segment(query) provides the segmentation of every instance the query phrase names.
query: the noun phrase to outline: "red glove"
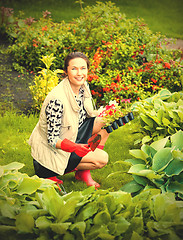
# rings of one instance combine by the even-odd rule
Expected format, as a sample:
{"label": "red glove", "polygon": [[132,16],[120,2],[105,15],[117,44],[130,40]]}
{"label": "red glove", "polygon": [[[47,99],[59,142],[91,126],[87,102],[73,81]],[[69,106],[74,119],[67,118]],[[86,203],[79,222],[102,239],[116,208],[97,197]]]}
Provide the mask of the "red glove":
{"label": "red glove", "polygon": [[67,152],[75,152],[78,156],[83,157],[89,152],[91,151],[88,146],[87,144],[78,144],[71,141],[65,138],[61,143],[61,149]]}

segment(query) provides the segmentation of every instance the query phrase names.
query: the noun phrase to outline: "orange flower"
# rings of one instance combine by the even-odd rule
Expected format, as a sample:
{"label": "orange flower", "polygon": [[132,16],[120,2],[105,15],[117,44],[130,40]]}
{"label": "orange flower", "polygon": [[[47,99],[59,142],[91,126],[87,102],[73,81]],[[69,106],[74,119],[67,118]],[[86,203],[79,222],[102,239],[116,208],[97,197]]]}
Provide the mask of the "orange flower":
{"label": "orange flower", "polygon": [[157,80],[153,79],[152,77],[151,80],[153,83],[157,83]]}
{"label": "orange flower", "polygon": [[47,31],[48,29],[48,27],[46,26],[44,27],[42,27],[42,31]]}
{"label": "orange flower", "polygon": [[169,63],[165,62],[164,64],[164,68],[166,68],[170,69],[171,67]]}

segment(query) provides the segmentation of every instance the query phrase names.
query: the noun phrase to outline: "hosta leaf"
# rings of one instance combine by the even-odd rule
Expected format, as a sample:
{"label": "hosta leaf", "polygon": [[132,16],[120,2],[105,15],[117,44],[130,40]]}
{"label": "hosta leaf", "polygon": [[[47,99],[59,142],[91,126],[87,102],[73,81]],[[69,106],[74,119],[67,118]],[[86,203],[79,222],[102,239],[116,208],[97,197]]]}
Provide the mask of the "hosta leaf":
{"label": "hosta leaf", "polygon": [[143,186],[139,184],[134,180],[124,185],[120,190],[130,193],[135,193],[143,189]]}
{"label": "hosta leaf", "polygon": [[183,121],[183,110],[178,110],[177,113],[180,119],[180,123],[181,122]]}
{"label": "hosta leaf", "polygon": [[159,150],[164,148],[167,142],[169,137],[168,137],[161,139],[154,142],[150,145],[150,146],[156,150],[156,151],[160,151]]}
{"label": "hosta leaf", "polygon": [[38,218],[35,223],[37,228],[39,228],[41,230],[45,230],[51,226],[49,225],[53,223],[49,220],[48,219],[46,216],[42,216]]}
{"label": "hosta leaf", "polygon": [[171,148],[165,148],[160,150],[154,155],[152,167],[153,172],[154,171],[160,171],[164,170],[167,166],[173,159],[172,155],[172,151]]}
{"label": "hosta leaf", "polygon": [[124,161],[127,162],[128,162],[132,164],[132,165],[141,164],[145,164],[145,161],[141,159],[128,159]]}
{"label": "hosta leaf", "polygon": [[24,178],[20,184],[19,185],[17,189],[17,193],[21,195],[22,194],[31,194],[35,192],[40,186],[41,184],[41,180],[36,179],[38,180],[36,180],[31,178]]}
{"label": "hosta leaf", "polygon": [[148,136],[143,137],[142,142],[142,144],[144,144],[152,140],[152,138],[151,137],[147,135]]}
{"label": "hosta leaf", "polygon": [[93,220],[93,223],[96,224],[100,225],[104,224],[108,224],[110,222],[111,218],[109,213],[106,209],[105,211],[102,211],[96,214]]}
{"label": "hosta leaf", "polygon": [[133,231],[132,235],[131,240],[143,240],[144,238],[137,233],[138,232]]}
{"label": "hosta leaf", "polygon": [[4,170],[8,170],[9,171],[14,170],[18,170],[24,167],[25,165],[22,163],[17,162],[13,162],[7,165],[3,166]]}
{"label": "hosta leaf", "polygon": [[91,217],[98,212],[98,206],[97,202],[92,202],[90,203],[89,203],[82,208],[78,214],[76,218],[77,221],[84,221]]}
{"label": "hosta leaf", "polygon": [[179,192],[179,193],[183,194],[183,184],[178,182],[171,182],[167,187],[167,191],[175,193],[175,192]]}
{"label": "hosta leaf", "polygon": [[[42,199],[40,199],[41,203],[46,210],[52,215],[57,218],[58,218],[59,214],[63,211],[64,207],[64,201],[61,197],[55,190],[54,188],[47,188],[44,192],[42,196]],[[38,198],[38,195],[37,196]]]}
{"label": "hosta leaf", "polygon": [[162,101],[163,100],[168,99],[172,94],[168,89],[162,89],[159,93],[158,91],[158,95]]}
{"label": "hosta leaf", "polygon": [[74,229],[76,229],[82,234],[84,234],[86,228],[86,224],[83,220],[82,222],[78,222],[74,223],[70,226],[70,230],[73,232]]}
{"label": "hosta leaf", "polygon": [[140,171],[137,175],[146,177],[147,178],[151,180],[154,179],[160,179],[163,177],[160,175],[156,174],[153,170],[148,169]]}
{"label": "hosta leaf", "polygon": [[68,223],[52,223],[50,226],[52,230],[56,233],[61,235],[66,233],[67,231],[67,230],[72,223],[70,222],[66,222]]}
{"label": "hosta leaf", "polygon": [[123,233],[125,233],[129,227],[130,225],[130,223],[121,215],[116,215],[114,219],[114,220],[116,224],[115,232],[114,235],[119,236]]}
{"label": "hosta leaf", "polygon": [[129,229],[131,232],[135,231],[140,234],[143,234],[144,230],[144,228],[143,217],[136,217],[134,216],[131,220],[130,222],[131,224],[129,228]]}
{"label": "hosta leaf", "polygon": [[145,187],[148,183],[148,179],[142,176],[134,175],[133,176],[134,180],[139,184],[144,186]]}
{"label": "hosta leaf", "polygon": [[151,128],[153,128],[153,120],[149,118],[149,117],[145,115],[141,115],[141,119]]}
{"label": "hosta leaf", "polygon": [[179,131],[173,135],[171,136],[172,146],[173,147],[175,147],[175,149],[179,149],[181,151],[183,148],[183,131],[179,130],[181,131]]}
{"label": "hosta leaf", "polygon": [[0,167],[0,177],[2,177],[4,173],[4,169],[1,165]]}
{"label": "hosta leaf", "polygon": [[181,172],[178,176],[174,176],[174,180],[182,184],[183,184],[183,172]]}
{"label": "hosta leaf", "polygon": [[[158,116],[152,115],[152,113],[149,113],[148,115],[150,118],[154,120],[154,122],[160,126],[161,124],[161,118],[156,117]],[[156,112],[155,113],[156,115]],[[153,126],[154,126],[154,125],[153,124]]]}
{"label": "hosta leaf", "polygon": [[21,213],[17,215],[16,218],[16,222],[15,222],[17,230],[24,233],[31,233],[33,231],[34,225],[34,218],[29,214],[25,213]]}
{"label": "hosta leaf", "polygon": [[16,207],[9,204],[7,203],[9,202],[4,201],[0,201],[0,208],[1,216],[7,217],[11,219],[15,219],[16,213],[16,212],[18,209]]}
{"label": "hosta leaf", "polygon": [[165,126],[169,126],[170,125],[170,121],[166,118],[164,117],[162,118],[162,122]]}
{"label": "hosta leaf", "polygon": [[174,175],[179,175],[183,170],[183,161],[181,161],[178,159],[173,159],[169,164],[164,170],[165,174],[170,177]]}
{"label": "hosta leaf", "polygon": [[136,158],[141,159],[145,161],[146,161],[147,156],[148,158],[147,154],[145,154],[142,150],[138,149],[132,149],[134,150],[129,150],[129,153]]}
{"label": "hosta leaf", "polygon": [[135,164],[137,165],[133,165],[129,170],[128,173],[135,174],[139,175],[137,174],[142,170],[143,170],[147,169],[146,165],[142,164]]}
{"label": "hosta leaf", "polygon": [[147,145],[143,145],[141,148],[142,151],[146,154],[152,159],[157,151],[151,146]]}

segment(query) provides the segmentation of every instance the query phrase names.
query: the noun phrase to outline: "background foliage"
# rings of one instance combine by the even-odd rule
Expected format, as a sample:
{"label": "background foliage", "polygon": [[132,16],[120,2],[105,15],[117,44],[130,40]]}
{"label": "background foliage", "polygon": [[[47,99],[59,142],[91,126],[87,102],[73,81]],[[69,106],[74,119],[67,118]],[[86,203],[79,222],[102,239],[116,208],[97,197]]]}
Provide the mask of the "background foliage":
{"label": "background foliage", "polygon": [[[153,2],[150,0],[130,0],[132,1],[124,0],[112,0],[120,9],[121,13],[125,13],[128,18],[133,18],[142,17],[148,25],[153,32],[160,32],[165,35],[169,37],[175,38],[179,38],[183,39],[183,31],[182,27],[183,17],[182,13],[183,9],[182,0],[176,0],[173,1],[169,0],[154,0]],[[74,18],[80,17],[81,11],[79,1],[71,0],[66,1],[64,0],[14,0],[15,1],[7,0],[1,0],[2,6],[8,7],[14,9],[16,15],[18,15],[19,11],[24,11],[26,16],[35,18],[36,19],[40,19],[42,11],[48,10],[52,13],[53,21],[59,22],[64,19],[66,22],[70,22]],[[82,6],[84,7],[96,4],[96,0],[84,0]],[[105,0],[101,0],[101,2],[108,2]]]}
{"label": "background foliage", "polygon": [[182,78],[181,51],[167,50],[164,46],[166,42],[161,34],[153,34],[142,19],[127,19],[113,3],[109,2],[105,3],[97,2],[97,4],[92,6],[88,6],[83,9],[80,17],[75,19],[69,23],[62,22],[58,23],[53,22],[48,11],[43,12],[43,17],[36,21],[32,18],[24,19],[20,17],[14,19],[12,14],[4,20],[4,27],[6,32],[16,40],[10,48],[15,60],[14,67],[21,72],[25,68],[38,72],[38,67],[42,67],[41,56],[54,54],[55,60],[52,69],[57,68],[62,68],[66,55],[73,51],[80,51],[86,53],[89,57],[92,63],[88,80],[91,86],[93,95],[99,105],[103,104],[115,99],[119,103],[124,98],[132,98],[132,100],[142,99],[156,92],[162,87],[168,88],[172,91],[178,91],[182,89]]}

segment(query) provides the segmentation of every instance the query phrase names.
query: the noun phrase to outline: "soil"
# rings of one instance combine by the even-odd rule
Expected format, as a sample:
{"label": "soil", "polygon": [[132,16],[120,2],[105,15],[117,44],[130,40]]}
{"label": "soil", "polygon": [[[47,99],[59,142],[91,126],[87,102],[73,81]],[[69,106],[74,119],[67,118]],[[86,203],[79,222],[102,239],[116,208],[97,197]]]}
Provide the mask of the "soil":
{"label": "soil", "polygon": [[[9,44],[7,40],[1,36],[0,37],[0,111],[4,112],[6,109],[11,108],[15,108],[17,112],[22,112],[26,114],[27,114],[31,111],[32,101],[32,97],[29,89],[29,85],[32,83],[34,75],[29,73],[25,74],[21,74],[13,69],[13,63],[11,54],[7,53],[7,51]],[[183,40],[179,39],[173,44],[168,44],[166,47],[169,49],[181,49],[183,53]]]}
{"label": "soil", "polygon": [[13,69],[13,62],[11,54],[7,53],[7,51],[9,44],[7,40],[0,37],[0,111],[4,112],[3,111],[10,108],[15,108],[17,112],[22,112],[27,114],[31,109],[32,103],[32,96],[29,89],[29,85],[32,83],[33,79],[33,74],[28,73],[26,74],[22,74],[18,72]]}

